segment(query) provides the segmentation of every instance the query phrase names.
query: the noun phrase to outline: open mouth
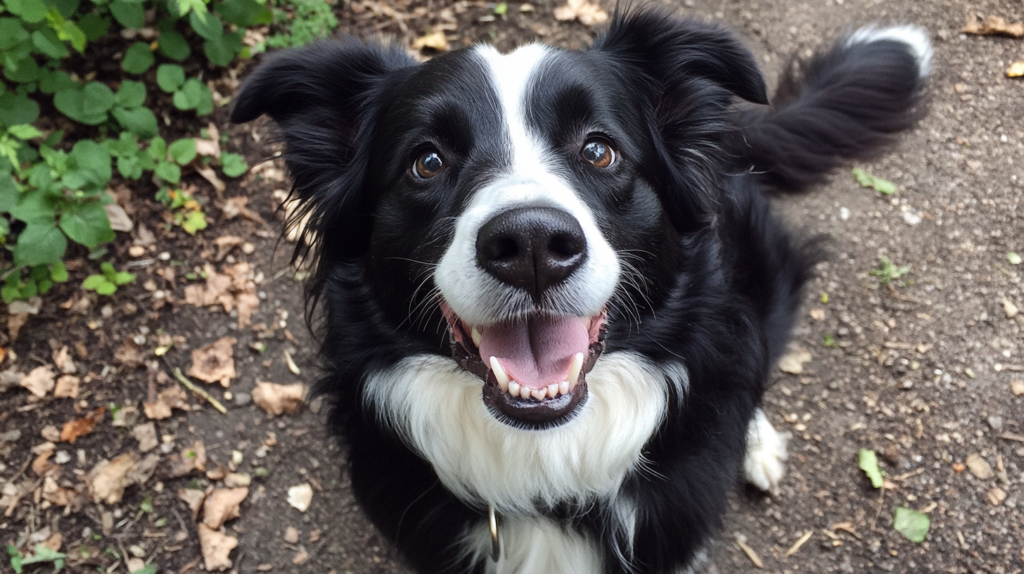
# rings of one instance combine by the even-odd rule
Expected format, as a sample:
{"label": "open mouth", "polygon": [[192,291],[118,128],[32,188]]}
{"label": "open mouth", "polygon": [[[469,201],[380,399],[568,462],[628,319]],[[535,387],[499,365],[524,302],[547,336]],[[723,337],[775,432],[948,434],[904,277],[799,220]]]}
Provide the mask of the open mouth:
{"label": "open mouth", "polygon": [[592,317],[578,317],[537,314],[526,318],[485,326],[470,325],[461,320],[446,302],[439,305],[450,327],[453,358],[467,371],[480,377],[483,382],[483,401],[498,419],[512,425],[544,428],[562,424],[570,420],[577,408],[585,402],[587,395],[586,376],[595,365],[605,346],[606,310]]}

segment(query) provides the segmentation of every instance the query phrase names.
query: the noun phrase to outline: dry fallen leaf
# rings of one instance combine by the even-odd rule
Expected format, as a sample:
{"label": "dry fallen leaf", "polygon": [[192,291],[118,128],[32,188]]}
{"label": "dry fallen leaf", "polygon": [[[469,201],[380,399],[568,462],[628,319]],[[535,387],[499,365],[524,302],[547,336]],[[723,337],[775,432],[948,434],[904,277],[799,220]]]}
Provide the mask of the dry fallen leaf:
{"label": "dry fallen leaf", "polygon": [[780,358],[779,363],[779,369],[783,372],[796,375],[803,373],[803,364],[812,360],[812,355],[805,349],[801,348],[793,351]]}
{"label": "dry fallen leaf", "polygon": [[970,454],[965,461],[968,468],[973,475],[979,479],[984,480],[991,479],[994,475],[994,471],[988,462],[981,456],[977,454]]}
{"label": "dry fallen leaf", "polygon": [[41,366],[35,368],[26,376],[19,381],[19,385],[29,390],[35,396],[41,398],[45,397],[47,393],[53,389],[55,385],[55,374],[51,366]]}
{"label": "dry fallen leaf", "polygon": [[77,398],[79,393],[79,387],[81,380],[79,377],[71,375],[63,375],[56,382],[56,386],[54,392],[54,397],[59,398]]}
{"label": "dry fallen leaf", "polygon": [[32,452],[37,455],[30,466],[36,475],[42,476],[54,466],[49,462],[49,458],[52,456],[56,449],[55,445],[51,442],[47,442],[33,447]]}
{"label": "dry fallen leaf", "polygon": [[1009,67],[1006,72],[1006,76],[1010,78],[1015,78],[1024,77],[1024,61],[1019,61],[1017,62],[1013,62]]}
{"label": "dry fallen leaf", "polygon": [[590,26],[602,23],[609,19],[608,13],[595,4],[590,3],[585,0],[568,0],[566,5],[555,8],[554,15],[557,20],[566,21],[570,21],[576,19],[586,26]]}
{"label": "dry fallen leaf", "polygon": [[147,418],[159,420],[170,418],[172,413],[171,409],[177,409],[186,411],[190,410],[187,395],[180,386],[175,385],[165,389],[158,394],[155,402],[146,402],[142,405]]}
{"label": "dry fallen leaf", "polygon": [[233,337],[224,337],[206,346],[192,351],[192,365],[188,371],[189,375],[209,383],[219,382],[224,387],[228,387],[236,374],[233,358],[233,347],[238,341]]}
{"label": "dry fallen leaf", "polygon": [[818,321],[823,321],[826,317],[826,313],[824,309],[816,307],[817,308],[812,308],[809,312],[810,317]]}
{"label": "dry fallen leaf", "polygon": [[223,268],[224,274],[218,274],[210,264],[204,266],[206,281],[204,285],[190,285],[185,288],[185,299],[188,304],[199,306],[208,306],[221,304],[227,313],[238,307],[238,328],[245,328],[249,324],[252,313],[258,306],[259,300],[256,294],[255,272],[252,266],[245,262]]}
{"label": "dry fallen leaf", "polygon": [[213,186],[218,195],[222,194],[226,189],[226,185],[212,168],[200,165],[195,167],[196,172]]}
{"label": "dry fallen leaf", "polygon": [[115,231],[126,232],[131,232],[134,227],[134,223],[123,207],[116,203],[111,203],[103,206],[106,212],[109,220],[111,229]]}
{"label": "dry fallen leaf", "polygon": [[46,476],[43,483],[42,495],[43,499],[56,506],[66,506],[73,500],[78,497],[78,493],[72,488],[61,487],[53,476]]}
{"label": "dry fallen leaf", "polygon": [[198,533],[206,571],[222,571],[231,568],[232,562],[229,557],[230,553],[238,544],[237,538],[225,534],[221,531],[211,529],[201,522],[198,526]]}
{"label": "dry fallen leaf", "polygon": [[1024,22],[1007,23],[1003,18],[990,15],[980,22],[975,18],[970,21],[963,27],[961,31],[968,34],[983,35],[1002,35],[1014,37],[1020,37],[1024,36]]}
{"label": "dry fallen leaf", "polygon": [[211,157],[219,160],[221,154],[221,150],[219,141],[220,133],[216,125],[211,121],[207,127],[207,135],[209,139],[195,138],[197,155]]}
{"label": "dry fallen leaf", "polygon": [[63,428],[60,435],[60,440],[74,444],[77,439],[92,432],[96,424],[102,420],[105,410],[103,407],[99,407],[81,418],[71,420],[64,424]]}
{"label": "dry fallen leaf", "polygon": [[192,488],[184,488],[177,491],[178,498],[184,501],[188,505],[192,512],[193,517],[193,521],[198,519],[199,512],[202,506],[206,496],[205,491]]}
{"label": "dry fallen leaf", "polygon": [[167,460],[168,464],[167,475],[172,478],[183,476],[197,470],[205,473],[207,460],[205,447],[202,441],[196,441],[192,446],[183,448],[181,452],[171,456]]}
{"label": "dry fallen leaf", "polygon": [[309,557],[308,553],[303,546],[300,546],[296,554],[292,560],[293,565],[299,565],[303,564],[308,561]]}
{"label": "dry fallen leaf", "polygon": [[284,413],[295,414],[301,409],[307,389],[301,384],[282,385],[268,382],[258,382],[252,393],[252,397],[254,402],[272,416],[277,416]]}
{"label": "dry fallen leaf", "polygon": [[214,244],[217,248],[216,254],[214,256],[214,260],[219,262],[223,260],[233,248],[242,244],[243,240],[241,237],[233,235],[226,235],[214,239]]}
{"label": "dry fallen leaf", "polygon": [[212,529],[218,529],[227,521],[240,516],[240,504],[248,495],[249,490],[246,486],[238,488],[218,488],[206,496],[203,508],[203,524]]}
{"label": "dry fallen leaf", "polygon": [[427,48],[441,52],[449,51],[450,47],[443,30],[438,30],[432,33],[427,34],[413,40],[412,45],[412,49],[418,51]]}
{"label": "dry fallen leaf", "polygon": [[312,499],[313,493],[312,487],[308,484],[294,486],[289,488],[287,494],[287,500],[290,505],[304,513],[309,507]]}
{"label": "dry fallen leaf", "polygon": [[110,505],[117,504],[122,498],[125,488],[129,485],[128,476],[135,467],[138,461],[137,455],[131,452],[120,455],[112,460],[104,460],[96,464],[89,473],[86,480],[90,496],[94,503],[102,502]]}
{"label": "dry fallen leaf", "polygon": [[71,356],[69,348],[65,345],[58,351],[54,351],[52,356],[55,366],[64,374],[73,374],[78,370]]}
{"label": "dry fallen leaf", "polygon": [[156,432],[155,424],[151,422],[136,426],[132,430],[132,434],[139,443],[139,450],[144,453],[154,449],[159,445]]}

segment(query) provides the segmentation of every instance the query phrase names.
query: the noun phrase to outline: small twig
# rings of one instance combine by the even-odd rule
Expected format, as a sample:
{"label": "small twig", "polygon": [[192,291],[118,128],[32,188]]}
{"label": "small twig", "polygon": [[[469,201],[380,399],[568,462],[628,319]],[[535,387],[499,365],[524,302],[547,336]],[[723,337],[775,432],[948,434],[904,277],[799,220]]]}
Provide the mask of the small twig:
{"label": "small twig", "polygon": [[924,466],[913,471],[908,472],[895,477],[890,478],[891,481],[898,482],[907,479],[922,473],[925,471]]}
{"label": "small twig", "polygon": [[227,414],[227,410],[223,405],[204,390],[197,386],[186,378],[182,373],[180,368],[175,368],[173,374],[178,381],[187,388],[207,401],[217,410],[223,414]]}
{"label": "small twig", "polygon": [[806,543],[811,537],[814,532],[809,530],[802,536],[785,552],[785,556],[788,557],[796,553],[804,543]]}
{"label": "small twig", "polygon": [[735,542],[748,558],[754,566],[760,569],[764,569],[764,564],[753,549],[743,541],[737,538]]}

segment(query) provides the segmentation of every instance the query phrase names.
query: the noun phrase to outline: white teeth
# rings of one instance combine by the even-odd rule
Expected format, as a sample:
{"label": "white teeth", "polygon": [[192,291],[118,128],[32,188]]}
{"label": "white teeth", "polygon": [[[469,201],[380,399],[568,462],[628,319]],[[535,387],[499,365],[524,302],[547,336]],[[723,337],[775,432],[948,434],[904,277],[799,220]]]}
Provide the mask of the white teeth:
{"label": "white teeth", "polygon": [[520,386],[517,382],[512,381],[508,384],[508,388],[507,393],[516,398],[520,396]]}
{"label": "white teeth", "polygon": [[482,336],[479,330],[475,325],[471,329],[471,337],[474,345],[478,348],[481,344]]}
{"label": "white teeth", "polygon": [[569,383],[566,381],[564,381],[558,385],[559,394],[564,395],[569,393]]}
{"label": "white teeth", "polygon": [[509,388],[510,378],[496,357],[492,356],[489,360],[492,372],[493,372],[500,388],[504,392]]}
{"label": "white teeth", "polygon": [[547,396],[553,398],[558,396],[559,386],[558,384],[551,384],[547,386]]}
{"label": "white teeth", "polygon": [[583,353],[578,353],[574,356],[567,375],[567,381],[573,386],[578,383],[579,378],[582,371],[584,361],[584,357]]}
{"label": "white teeth", "polygon": [[530,395],[535,399],[539,401],[544,399],[547,395],[547,391],[546,387],[541,389],[535,389],[530,391]]}

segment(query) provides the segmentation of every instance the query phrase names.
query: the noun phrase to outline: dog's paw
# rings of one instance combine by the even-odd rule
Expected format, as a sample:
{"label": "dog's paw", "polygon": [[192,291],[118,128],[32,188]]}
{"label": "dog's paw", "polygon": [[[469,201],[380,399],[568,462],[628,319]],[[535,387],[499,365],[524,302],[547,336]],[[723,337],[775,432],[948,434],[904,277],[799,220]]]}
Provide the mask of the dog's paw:
{"label": "dog's paw", "polygon": [[764,491],[773,491],[778,487],[785,473],[785,462],[788,457],[787,450],[788,437],[774,429],[762,410],[758,409],[748,426],[747,449],[744,464],[744,471],[745,479],[751,484]]}

